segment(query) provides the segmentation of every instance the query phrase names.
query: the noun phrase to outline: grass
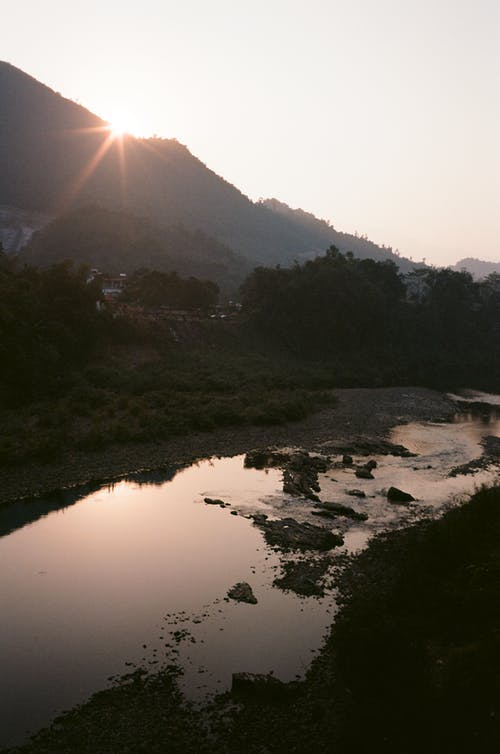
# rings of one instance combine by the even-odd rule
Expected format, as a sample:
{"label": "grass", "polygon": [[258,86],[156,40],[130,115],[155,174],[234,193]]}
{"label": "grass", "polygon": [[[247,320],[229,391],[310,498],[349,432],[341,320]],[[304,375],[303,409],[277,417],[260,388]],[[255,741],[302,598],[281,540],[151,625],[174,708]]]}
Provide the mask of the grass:
{"label": "grass", "polygon": [[312,365],[303,365],[290,360],[238,347],[233,343],[209,343],[202,347],[197,343],[179,347],[158,348],[144,361],[135,364],[136,345],[102,351],[82,370],[70,376],[70,386],[58,395],[10,410],[4,409],[0,415],[0,463],[7,465],[56,461],[62,451],[99,451],[116,444],[159,442],[192,432],[250,425],[272,425],[298,420],[332,402],[333,375],[330,370]]}

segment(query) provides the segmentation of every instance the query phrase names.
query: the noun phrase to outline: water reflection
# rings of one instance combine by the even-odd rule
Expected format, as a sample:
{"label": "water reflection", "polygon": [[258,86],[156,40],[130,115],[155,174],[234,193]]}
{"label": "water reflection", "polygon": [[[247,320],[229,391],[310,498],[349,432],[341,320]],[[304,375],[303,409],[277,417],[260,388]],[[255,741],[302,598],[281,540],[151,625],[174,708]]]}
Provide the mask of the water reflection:
{"label": "water reflection", "polygon": [[[97,490],[104,488],[113,489],[115,483],[104,483],[100,481],[94,481],[74,488],[57,490],[42,497],[36,497],[18,502],[14,502],[0,505],[0,538],[18,529],[28,525],[46,516],[50,513],[69,507],[82,500]],[[139,471],[125,477],[125,479],[140,485],[160,485],[172,479],[182,466],[177,466],[160,469]]]}
{"label": "water reflection", "polygon": [[[153,668],[178,660],[184,668],[183,687],[192,696],[226,687],[237,670],[272,671],[287,681],[307,669],[313,648],[317,648],[330,619],[327,599],[304,608],[304,601],[271,587],[279,560],[264,547],[262,535],[245,516],[230,516],[230,509],[204,505],[203,496],[219,497],[238,508],[259,501],[262,505],[281,488],[281,472],[244,469],[242,457],[207,461],[177,471],[167,483],[123,482],[90,493],[83,499],[49,512],[45,507],[34,525],[21,528],[0,540],[0,601],[2,605],[0,699],[2,746],[22,739],[25,729],[37,730],[56,713],[86,699],[92,692],[105,686],[107,677],[125,672],[134,664]],[[255,606],[224,602],[227,589],[241,579],[251,583],[259,603]],[[183,629],[188,633],[177,640],[174,633]]]}
{"label": "water reflection", "polygon": [[[336,609],[331,591],[324,600],[302,599],[271,587],[279,565],[278,556],[265,547],[261,533],[246,516],[257,509],[276,516],[289,515],[316,523],[310,503],[283,495],[280,469],[259,470],[244,468],[242,456],[204,461],[188,467],[145,471],[106,487],[89,486],[46,499],[0,508],[0,602],[1,606],[0,746],[21,741],[27,727],[35,731],[59,711],[85,700],[94,691],[104,687],[109,676],[126,672],[137,664],[153,669],[177,661],[185,669],[181,687],[192,697],[228,687],[233,671],[273,672],[286,681],[305,671]],[[452,495],[458,498],[481,482],[494,480],[497,469],[483,470],[470,477],[448,478],[448,471],[481,455],[481,439],[487,435],[500,435],[500,414],[492,410],[487,419],[471,411],[471,416],[458,415],[455,424],[410,424],[394,429],[391,440],[419,454],[416,458],[380,456],[373,480],[361,480],[341,464],[320,478],[322,500],[339,501],[369,514],[366,526],[341,518],[334,526],[345,530],[346,550],[360,550],[374,532],[438,511]],[[237,581],[249,581],[259,602],[255,606],[223,601],[227,591]],[[410,491],[419,500],[415,506],[395,506],[388,503],[385,491],[391,484]],[[205,506],[204,496],[223,499],[230,507]],[[366,497],[359,500],[348,493],[362,486]]]}

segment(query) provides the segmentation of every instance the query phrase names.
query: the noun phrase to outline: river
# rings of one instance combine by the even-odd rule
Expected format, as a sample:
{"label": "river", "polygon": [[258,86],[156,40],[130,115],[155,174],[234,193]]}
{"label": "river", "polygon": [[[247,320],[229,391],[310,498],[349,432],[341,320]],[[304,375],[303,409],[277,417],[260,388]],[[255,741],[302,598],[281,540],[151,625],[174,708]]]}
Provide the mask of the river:
{"label": "river", "polygon": [[[173,662],[182,666],[181,689],[195,701],[230,687],[232,672],[273,673],[284,681],[303,676],[331,623],[336,609],[334,583],[321,598],[303,598],[272,586],[281,566],[280,554],[269,548],[250,516],[257,511],[279,519],[286,515],[319,523],[310,517],[311,505],[283,494],[281,470],[275,468],[260,470],[244,468],[244,456],[210,459],[162,474],[147,474],[92,491],[85,489],[63,501],[41,500],[0,508],[0,603],[3,609],[0,630],[0,747],[19,743],[63,710],[85,701],[94,691],[108,686],[114,678],[140,666],[152,671]],[[414,457],[372,456],[377,463],[373,480],[360,480],[338,461],[320,479],[321,499],[345,503],[369,515],[364,524],[342,519],[329,523],[345,537],[345,546],[334,552],[356,551],[379,531],[438,514],[483,483],[493,483],[499,476],[494,464],[469,475],[448,476],[451,469],[481,456],[481,439],[487,435],[500,436],[499,407],[458,415],[453,423],[412,423],[393,428],[391,440],[418,455]],[[239,580],[250,582],[258,602],[255,606],[225,600],[228,589]],[[409,507],[389,504],[384,491],[392,484],[410,492],[418,501]],[[223,499],[228,507],[205,505],[204,497]],[[358,500],[347,493],[361,486],[367,497]],[[500,398],[489,396],[489,403],[500,405]]]}

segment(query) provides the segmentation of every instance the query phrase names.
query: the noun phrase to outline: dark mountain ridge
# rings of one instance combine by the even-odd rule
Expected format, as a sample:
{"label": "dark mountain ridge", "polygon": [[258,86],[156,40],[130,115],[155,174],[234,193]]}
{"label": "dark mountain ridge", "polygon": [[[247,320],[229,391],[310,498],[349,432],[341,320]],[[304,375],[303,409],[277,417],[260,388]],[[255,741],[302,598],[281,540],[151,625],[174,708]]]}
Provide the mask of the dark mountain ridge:
{"label": "dark mountain ridge", "polygon": [[[112,210],[124,210],[147,218],[157,225],[183,224],[189,230],[201,230],[255,263],[270,265],[286,264],[322,253],[333,242],[342,250],[358,253],[361,248],[359,238],[338,232],[306,213],[277,211],[265,203],[255,203],[193,156],[186,147],[174,139],[140,139],[129,136],[114,139],[107,123],[76,103],[65,98],[8,63],[0,63],[0,205],[36,212],[55,217],[77,206],[93,204]],[[385,258],[393,258],[391,252],[371,244],[369,251]]]}

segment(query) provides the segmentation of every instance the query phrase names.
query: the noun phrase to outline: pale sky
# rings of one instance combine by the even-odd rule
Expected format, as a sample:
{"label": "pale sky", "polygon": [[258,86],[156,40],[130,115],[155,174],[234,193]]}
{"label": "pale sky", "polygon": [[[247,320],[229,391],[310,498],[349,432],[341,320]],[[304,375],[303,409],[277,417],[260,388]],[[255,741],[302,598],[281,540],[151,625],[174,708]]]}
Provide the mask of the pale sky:
{"label": "pale sky", "polygon": [[500,261],[500,0],[201,0],[86,0],[0,0],[2,27],[0,57],[105,118],[123,125],[135,134],[175,137],[211,168],[253,198],[274,197],[331,221],[339,231],[366,233],[374,242],[390,244],[404,255],[439,265],[452,264],[465,255]]}

